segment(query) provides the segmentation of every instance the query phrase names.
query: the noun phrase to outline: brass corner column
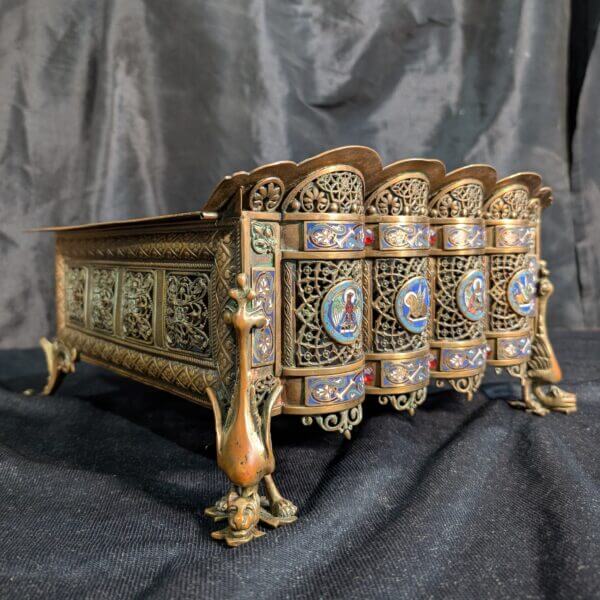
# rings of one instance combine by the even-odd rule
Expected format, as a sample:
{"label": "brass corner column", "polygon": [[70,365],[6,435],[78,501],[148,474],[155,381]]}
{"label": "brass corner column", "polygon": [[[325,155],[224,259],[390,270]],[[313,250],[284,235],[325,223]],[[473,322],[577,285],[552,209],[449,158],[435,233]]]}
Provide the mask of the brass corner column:
{"label": "brass corner column", "polygon": [[367,291],[365,339],[366,356],[365,381],[367,394],[377,396],[381,404],[389,404],[398,411],[407,410],[411,415],[426,398],[429,375],[430,351],[429,347],[431,300],[429,258],[430,234],[427,204],[431,187],[437,188],[446,170],[441,162],[433,160],[406,160],[389,165],[373,180],[366,199],[366,240],[365,287]]}
{"label": "brass corner column", "polygon": [[469,400],[478,388],[484,374],[488,349],[484,329],[486,310],[486,287],[485,230],[482,215],[484,199],[489,195],[496,181],[496,171],[487,165],[472,165],[449,173],[440,184],[440,188],[433,191],[429,203],[429,214],[431,221],[431,238],[432,286],[434,299],[431,345],[432,360],[431,375],[439,388],[446,382],[457,391],[465,394]]}

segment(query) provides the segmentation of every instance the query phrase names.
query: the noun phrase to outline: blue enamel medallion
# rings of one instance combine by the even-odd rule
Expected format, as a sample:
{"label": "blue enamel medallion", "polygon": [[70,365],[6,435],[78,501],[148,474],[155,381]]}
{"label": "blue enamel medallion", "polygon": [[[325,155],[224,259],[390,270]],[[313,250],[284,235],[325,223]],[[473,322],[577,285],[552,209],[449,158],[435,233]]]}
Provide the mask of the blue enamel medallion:
{"label": "blue enamel medallion", "polygon": [[425,277],[419,276],[410,279],[404,284],[396,295],[395,304],[395,311],[398,319],[406,330],[412,333],[421,333],[427,326],[430,309],[430,292],[429,285]]}
{"label": "blue enamel medallion", "polygon": [[457,304],[462,314],[468,319],[472,321],[478,321],[484,317],[485,313],[485,278],[483,272],[479,270],[473,270],[466,273],[461,280],[457,288]]}
{"label": "blue enamel medallion", "polygon": [[535,311],[536,287],[535,274],[529,269],[523,269],[516,272],[510,280],[508,284],[507,294],[509,303],[512,308],[517,314],[527,317],[532,315]]}
{"label": "blue enamel medallion", "polygon": [[357,283],[351,280],[344,280],[333,286],[327,293],[323,301],[321,315],[324,328],[330,337],[341,344],[350,344],[357,340],[360,334],[363,314],[363,293]]}

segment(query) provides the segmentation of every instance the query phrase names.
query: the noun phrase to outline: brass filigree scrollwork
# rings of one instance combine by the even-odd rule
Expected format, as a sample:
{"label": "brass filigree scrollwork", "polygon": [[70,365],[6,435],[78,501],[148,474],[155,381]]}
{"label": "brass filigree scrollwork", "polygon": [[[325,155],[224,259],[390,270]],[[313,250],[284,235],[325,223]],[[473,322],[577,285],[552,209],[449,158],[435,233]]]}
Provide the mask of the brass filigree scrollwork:
{"label": "brass filigree scrollwork", "polygon": [[353,280],[360,287],[362,283],[362,262],[357,260],[323,261],[299,261],[296,285],[296,365],[301,366],[319,366],[347,364],[360,359],[363,352],[361,335],[351,344],[337,344],[327,333],[321,320],[321,305],[328,290],[343,280]]}
{"label": "brass filigree scrollwork", "polygon": [[434,325],[436,337],[440,339],[457,340],[477,339],[483,337],[484,331],[484,320],[472,321],[465,317],[458,304],[456,291],[460,281],[464,274],[472,270],[483,271],[484,265],[482,256],[445,256],[437,258],[438,264],[436,276],[437,283],[436,302],[436,317]]}
{"label": "brass filigree scrollwork", "polygon": [[419,216],[423,216],[427,214],[427,203],[429,192],[429,184],[426,179],[416,178],[403,178],[394,184],[384,188],[369,197],[367,201],[367,213],[370,215],[376,214],[398,216],[402,215]]}
{"label": "brass filigree scrollwork", "polygon": [[268,177],[258,182],[251,190],[249,194],[249,202],[251,210],[258,212],[264,211],[267,212],[273,212],[278,208],[284,193],[285,187],[281,179],[274,177]]}
{"label": "brass filigree scrollwork", "polygon": [[490,276],[489,293],[490,297],[489,312],[489,323],[491,331],[507,331],[526,330],[528,323],[527,317],[520,315],[512,309],[507,297],[507,289],[510,279],[518,270],[528,268],[531,258],[525,254],[500,254],[490,256]]}
{"label": "brass filigree scrollwork", "polygon": [[251,244],[254,251],[260,255],[273,253],[277,245],[277,241],[275,238],[274,229],[271,224],[258,222],[253,222],[251,228]]}
{"label": "brass filigree scrollwork", "polygon": [[68,266],[66,270],[65,278],[66,310],[68,322],[80,325],[85,324],[85,301],[87,290],[87,274],[88,272],[86,267]]}
{"label": "brass filigree scrollwork", "polygon": [[112,334],[115,328],[114,319],[117,273],[116,268],[92,268],[92,275],[91,306],[91,312],[90,316],[92,328]]}
{"label": "brass filigree scrollwork", "polygon": [[363,198],[363,192],[364,184],[361,176],[356,172],[348,170],[338,170],[332,171],[327,167],[322,175],[312,176],[309,181],[303,182],[290,192],[283,205],[283,212],[342,213],[351,213],[360,214],[364,213]]}
{"label": "brass filigree scrollwork", "polygon": [[208,322],[208,293],[210,277],[208,273],[177,273],[169,272],[166,279],[165,334],[166,343],[168,347],[192,352],[205,356],[210,356],[210,348]]}
{"label": "brass filigree scrollwork", "polygon": [[123,336],[148,343],[152,343],[154,336],[153,325],[155,277],[154,272],[146,271],[133,271],[127,270],[124,274],[124,279],[122,297],[122,320]]}
{"label": "brass filigree scrollwork", "polygon": [[341,434],[347,439],[351,439],[351,433],[354,427],[359,425],[363,418],[362,403],[354,407],[338,412],[325,415],[309,416],[302,417],[302,423],[307,426],[311,425],[314,421],[323,430],[329,432],[337,432]]}
{"label": "brass filigree scrollwork", "polygon": [[460,218],[467,217],[476,218],[480,217],[482,212],[483,188],[479,183],[469,183],[457,187],[439,197],[430,209],[430,216],[433,218]]}
{"label": "brass filigree scrollwork", "polygon": [[391,394],[379,396],[378,401],[381,405],[387,405],[388,403],[396,410],[400,412],[405,411],[410,415],[413,416],[416,410],[425,400],[427,396],[427,388],[424,387],[417,390],[402,394]]}
{"label": "brass filigree scrollwork", "polygon": [[372,332],[373,330],[373,351],[384,353],[392,353],[412,351],[427,347],[428,342],[428,330],[418,333],[411,333],[401,325],[395,313],[395,300],[399,291],[411,277],[421,276],[428,278],[428,257],[415,257],[398,259],[375,259],[373,267],[373,296],[372,305],[374,310]]}
{"label": "brass filigree scrollwork", "polygon": [[446,381],[454,390],[462,394],[465,394],[468,401],[472,401],[475,391],[479,388],[484,376],[483,372],[474,375],[462,377],[454,379],[440,380],[436,380],[436,387],[442,387]]}
{"label": "brass filigree scrollwork", "polygon": [[495,198],[488,206],[484,216],[493,219],[527,219],[529,210],[529,192],[525,189],[518,188],[509,190]]}

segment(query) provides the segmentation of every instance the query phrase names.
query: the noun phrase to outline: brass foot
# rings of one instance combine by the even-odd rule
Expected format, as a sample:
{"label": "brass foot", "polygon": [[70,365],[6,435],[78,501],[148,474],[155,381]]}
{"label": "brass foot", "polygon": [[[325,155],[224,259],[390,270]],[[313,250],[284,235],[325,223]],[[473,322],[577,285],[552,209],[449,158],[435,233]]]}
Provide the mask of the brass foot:
{"label": "brass foot", "polygon": [[226,519],[228,523],[227,527],[211,533],[212,539],[223,540],[231,547],[237,547],[265,534],[257,528],[260,519],[261,507],[260,498],[256,486],[245,488],[234,486],[226,497],[221,499],[211,507],[205,509],[205,514],[218,522]]}
{"label": "brass foot", "polygon": [[258,495],[258,486],[252,486],[248,488],[233,487],[227,495],[218,500],[215,504],[205,510],[205,515],[212,517],[216,522],[227,520],[228,524],[225,528],[211,533],[212,539],[223,540],[231,547],[236,547],[266,534],[257,527],[261,522],[275,528],[281,525],[293,523],[297,520],[297,507],[287,499],[283,498],[275,486],[271,476],[265,476],[265,484],[267,497]]}
{"label": "brass foot", "polygon": [[555,385],[550,385],[545,393],[542,385],[538,385],[534,382],[532,386],[533,392],[541,404],[545,407],[550,410],[567,414],[573,413],[577,411],[576,399],[576,395],[565,391]]}
{"label": "brass foot", "polygon": [[539,268],[538,299],[538,314],[532,344],[531,355],[527,363],[506,369],[510,374],[520,379],[523,390],[523,401],[510,402],[511,406],[524,408],[531,413],[544,416],[551,411],[561,412],[567,414],[577,412],[576,395],[563,390],[556,385],[562,378],[561,370],[548,336],[546,324],[547,302],[554,289],[549,277],[549,272],[544,261],[540,261]]}
{"label": "brass foot", "polygon": [[283,497],[276,486],[271,474],[264,477],[267,505],[268,511],[272,517],[279,520],[281,524],[285,524],[292,523],[297,520],[297,516],[298,508],[289,500]]}
{"label": "brass foot", "polygon": [[[40,393],[46,396],[50,395],[57,389],[65,375],[75,371],[75,363],[78,357],[77,349],[69,347],[58,339],[51,342],[46,337],[40,338],[40,344],[45,354],[48,376],[46,384]],[[28,389],[24,391],[24,395],[32,395],[35,393],[33,389]]]}
{"label": "brass foot", "polygon": [[527,370],[527,365],[526,364],[507,368],[508,373],[520,379],[521,380],[523,400],[514,401],[508,402],[512,407],[525,409],[527,412],[541,416],[547,415],[550,411],[561,412],[567,414],[573,413],[577,411],[576,400],[576,395],[563,390],[556,385],[540,379],[531,379]]}

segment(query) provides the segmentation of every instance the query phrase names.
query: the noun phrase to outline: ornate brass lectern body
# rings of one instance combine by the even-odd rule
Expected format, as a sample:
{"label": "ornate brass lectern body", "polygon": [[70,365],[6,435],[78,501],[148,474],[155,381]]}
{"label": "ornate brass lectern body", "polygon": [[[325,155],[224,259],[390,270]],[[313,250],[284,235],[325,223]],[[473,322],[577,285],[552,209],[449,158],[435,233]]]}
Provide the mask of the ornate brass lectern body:
{"label": "ornate brass lectern body", "polygon": [[367,396],[412,414],[425,399],[428,383],[449,384],[470,398],[481,382],[486,364],[506,369],[523,383],[523,399],[512,402],[536,413],[575,410],[575,398],[556,387],[561,374],[545,330],[546,302],[553,288],[540,255],[540,216],[552,197],[536,174],[520,174],[497,182],[494,169],[479,164],[446,174],[442,162],[431,160],[402,161],[383,168],[376,152],[363,146],[335,149],[301,163],[279,162],[227,177],[215,189],[203,211],[146,219],[49,229],[56,233],[56,291],[57,333],[54,341],[42,340],[50,375],[43,393],[50,394],[80,358],[212,408],[216,421],[218,463],[229,479],[232,489],[206,512],[227,526],[212,535],[234,547],[263,534],[259,521],[275,526],[296,521],[296,507],[279,493],[272,478],[275,462],[270,435],[271,418],[283,412],[347,437],[362,418],[362,404]]}

